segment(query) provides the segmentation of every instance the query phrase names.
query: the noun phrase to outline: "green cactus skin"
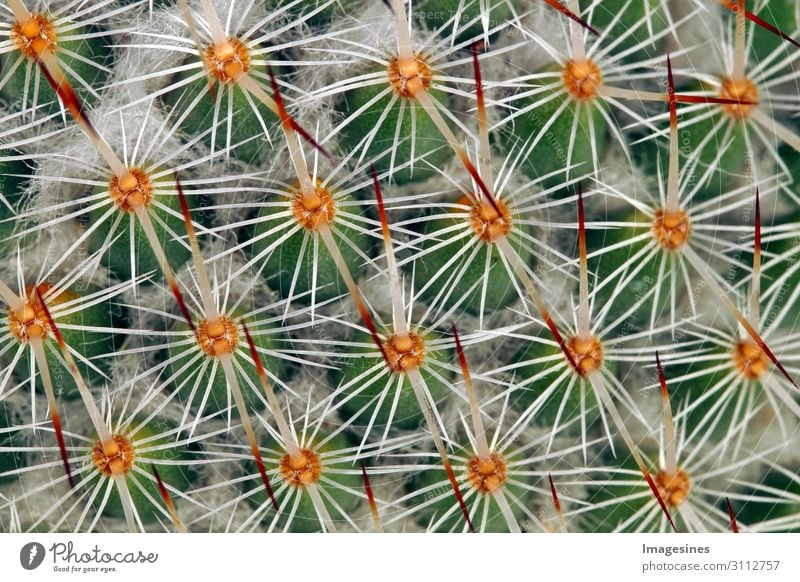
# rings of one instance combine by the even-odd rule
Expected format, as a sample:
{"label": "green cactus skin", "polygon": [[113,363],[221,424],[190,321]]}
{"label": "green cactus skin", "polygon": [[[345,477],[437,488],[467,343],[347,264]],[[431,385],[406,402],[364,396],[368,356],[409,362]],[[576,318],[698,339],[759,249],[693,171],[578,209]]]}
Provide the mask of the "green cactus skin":
{"label": "green cactus skin", "polygon": [[[450,36],[453,29],[453,24],[451,20],[457,13],[462,0],[425,0],[414,11],[421,22],[430,30],[436,30],[450,22],[449,26],[444,29],[443,34]],[[458,33],[457,40],[464,40],[476,37],[482,37],[484,30],[482,21],[478,20],[470,26],[465,25],[481,16],[480,0],[465,0],[464,6],[457,23],[458,28],[466,27]],[[508,0],[488,0],[489,18],[489,30],[501,23],[508,20],[513,16]],[[519,0],[511,0],[511,4],[518,10],[520,4]]]}
{"label": "green cactus skin", "polygon": [[[603,507],[603,511],[591,511],[579,517],[576,525],[582,531],[588,531],[596,533],[609,533],[614,532],[616,527],[631,517],[653,498],[651,494],[622,503],[612,503]],[[638,493],[647,493],[649,490],[644,479],[640,475],[641,485],[595,486],[590,486],[586,494],[586,499],[591,499],[593,504],[609,503],[618,498]],[[638,471],[636,464],[629,458],[621,465],[626,469]],[[614,459],[609,453],[601,457],[616,466],[620,465],[619,459]],[[673,512],[673,519],[677,520],[676,512]],[[686,531],[682,528],[677,531]]]}
{"label": "green cactus skin", "polygon": [[[293,5],[284,13],[294,17],[299,17],[309,14],[328,1],[326,0],[303,0],[298,3],[294,3],[294,0],[266,0],[266,5],[273,12],[280,8],[289,5]],[[340,0],[336,0],[320,11],[312,16],[306,19],[305,23],[312,27],[321,27],[330,23],[334,16],[345,16],[346,13],[343,7],[351,2]]]}
{"label": "green cactus skin", "polygon": [[[452,150],[424,109],[416,100],[407,100],[400,131],[400,136],[408,136],[396,146],[394,145],[396,128],[403,98],[399,98],[390,111],[381,125],[367,151],[365,159],[386,153],[387,149],[393,150],[395,157],[394,168],[410,162],[412,147],[412,107],[416,118],[416,126],[413,170],[409,167],[398,170],[392,175],[392,180],[398,184],[422,181],[434,175],[452,156]],[[361,114],[342,131],[340,145],[342,151],[353,151],[361,140],[371,132],[389,103],[392,96],[388,95]],[[344,115],[355,112],[387,87],[381,83],[353,90],[343,95],[337,106],[337,110]],[[381,173],[389,170],[391,166],[391,154],[387,154],[375,161],[374,166],[377,172]],[[448,108],[449,99],[445,93],[429,88],[429,95],[444,106]]]}
{"label": "green cactus skin", "polygon": [[5,473],[17,470],[27,466],[25,454],[21,452],[4,452],[3,448],[20,447],[25,446],[18,433],[10,431],[6,432],[6,429],[22,425],[23,421],[21,413],[11,404],[6,401],[0,404],[0,483],[7,483],[17,479],[17,475],[3,475]]}
{"label": "green cactus skin", "polygon": [[[96,103],[96,99],[77,78],[81,78],[96,91],[104,87],[108,80],[108,73],[68,54],[64,51],[70,51],[98,65],[109,67],[113,64],[113,54],[109,45],[109,37],[98,37],[75,40],[59,40],[59,37],[98,34],[99,28],[82,26],[62,33],[56,30],[57,45],[54,53],[82,103],[92,106]],[[23,105],[22,100],[25,93],[27,68],[30,67],[30,78],[25,107],[30,108],[34,103],[43,106],[37,111],[43,115],[58,112],[60,108],[56,94],[42,74],[37,95],[35,94],[33,80],[37,70],[37,64],[32,60],[25,57],[20,65],[11,76],[0,92],[0,96],[9,101]],[[22,54],[16,50],[0,57],[0,65],[5,75]]]}
{"label": "green cactus skin", "polygon": [[[730,499],[739,524],[754,524],[800,514],[800,503],[789,501],[782,503],[765,503],[754,500],[748,500]],[[777,491],[784,492],[796,498],[800,495],[800,484],[795,480],[791,479],[783,473],[773,469],[765,471],[758,482],[763,486],[772,488]],[[756,495],[771,495],[748,486],[744,493]],[[780,530],[786,533],[800,533],[800,526],[796,526]],[[724,512],[727,508],[720,507]]]}
{"label": "green cactus skin", "polygon": [[[710,417],[707,417],[713,406],[718,403],[729,383],[723,383],[726,376],[737,369],[733,363],[733,358],[736,338],[732,335],[730,348],[715,346],[705,353],[718,355],[719,359],[709,361],[701,360],[696,362],[668,364],[665,369],[671,396],[674,402],[682,402],[695,403],[709,390],[722,384],[714,396],[698,404],[687,416],[688,426],[698,426],[702,421],[716,423],[713,428],[714,438],[723,438],[730,433],[730,427],[742,421],[747,411],[740,411],[738,416],[734,417],[736,399],[742,391],[752,390],[753,402],[759,403],[765,400],[764,389],[759,379],[744,379],[734,396],[722,409],[717,408]],[[717,371],[710,371],[714,367],[726,362],[730,362],[729,366]],[[678,379],[689,374],[701,374],[693,378],[684,380]],[[761,422],[757,416],[749,422],[753,423]]]}
{"label": "green cactus skin", "polygon": [[[650,16],[650,23],[640,24],[633,32],[615,46],[612,53],[619,54],[630,49],[651,37],[663,32],[667,24],[660,0],[604,0],[596,4],[590,22],[593,27],[600,31],[609,35],[608,45],[614,42],[622,35]],[[641,49],[623,58],[623,62],[635,62],[642,57],[641,51],[646,51],[649,56],[655,56],[661,52],[660,44],[648,43]],[[582,11],[586,9],[593,4],[592,0],[580,0]],[[611,27],[612,22],[621,12],[621,15],[615,25]],[[588,13],[583,12],[584,19],[588,17]]]}
{"label": "green cactus skin", "polygon": [[[766,232],[762,234],[761,252],[762,272],[760,283],[760,290],[762,294],[762,306],[769,302],[770,312],[762,314],[762,320],[770,327],[778,317],[782,317],[779,326],[784,332],[791,333],[798,329],[800,315],[790,301],[793,293],[800,283],[800,233],[783,231],[778,239],[770,240],[771,235]],[[730,267],[723,275],[730,282],[737,282],[751,276],[753,261],[753,248],[737,251],[738,262]],[[780,224],[800,224],[800,212],[792,211],[781,216]],[[781,279],[780,286],[773,288],[778,279]],[[769,299],[765,294],[770,288]],[[773,297],[777,292],[777,296],[773,303]]]}
{"label": "green cactus skin", "polygon": [[[626,301],[625,297],[637,301],[652,291],[656,284],[660,285],[660,297],[659,314],[669,305],[670,282],[666,276],[659,284],[658,273],[663,254],[670,251],[663,250],[642,266],[642,260],[629,267],[629,271],[643,266],[627,286],[623,298],[618,294],[608,312],[607,321],[613,321],[628,311],[632,306],[632,302]],[[589,273],[596,273],[598,284],[602,283],[620,266],[649,244],[651,240],[645,240],[590,258],[588,262]],[[642,234],[647,229],[632,226],[618,229],[588,230],[587,235],[587,242],[589,249],[597,249],[614,245]],[[649,324],[652,311],[652,296],[625,319],[629,330],[646,328]],[[605,306],[610,300],[615,287],[620,279],[617,275],[617,279],[594,292],[595,306]],[[621,218],[621,221],[640,224],[649,221],[645,215],[638,213],[632,213]]]}
{"label": "green cactus skin", "polygon": [[[134,232],[136,260],[135,272],[137,276],[153,272],[158,279],[161,267],[136,216],[132,212],[130,216],[125,216],[116,230],[112,238],[117,237],[104,254],[101,263],[116,277],[121,280],[130,280],[134,274],[131,268],[130,251],[130,227],[128,222],[131,217],[135,220]],[[190,250],[173,240],[173,235],[164,228],[161,223],[165,223],[173,233],[181,236],[185,234],[185,225],[180,215],[181,211],[179,199],[174,195],[160,194],[154,191],[153,200],[148,210],[157,237],[162,246],[170,266],[175,271],[191,258]],[[92,253],[98,251],[106,241],[115,217],[99,221],[108,208],[103,206],[88,213],[89,223],[101,223],[89,238],[88,244]],[[191,210],[197,207],[199,202],[196,196],[187,196],[187,203]],[[171,214],[156,207],[156,202],[164,205],[178,215]],[[174,182],[169,178],[163,178],[160,187],[165,188],[165,182],[174,187]],[[108,188],[96,188],[95,193],[106,192]],[[154,190],[160,188],[155,184]]]}
{"label": "green cactus skin", "polygon": [[[416,429],[424,419],[409,379],[404,377],[396,412],[391,425],[400,429]],[[366,427],[375,409],[369,406],[361,415],[355,416],[358,411],[379,394],[390,378],[383,377],[360,392],[358,396],[352,398],[342,406],[343,414],[355,417],[353,425]],[[331,382],[334,387],[346,384],[374,366],[384,365],[383,359],[379,356],[356,359],[348,358],[344,360],[340,369],[331,370],[329,374]],[[388,421],[397,384],[397,376],[392,374],[389,392],[376,416],[373,430],[384,427]],[[447,385],[436,378],[429,369],[422,368],[420,372],[434,401],[438,403],[448,392]],[[435,351],[426,349],[425,360],[446,363],[451,361],[451,355],[446,351]],[[357,342],[372,343],[370,335],[364,334],[353,340]],[[427,347],[435,336],[432,332],[421,336]],[[361,386],[355,385],[345,392],[339,398],[344,399]],[[451,375],[442,367],[435,371],[446,379]],[[352,347],[351,352],[363,351],[364,348]]]}
{"label": "green cactus skin", "polygon": [[[248,100],[246,91],[236,83],[230,84],[213,80],[214,91],[209,91],[210,76],[205,76],[176,90],[170,91],[161,98],[166,108],[175,117],[183,115],[187,106],[201,93],[206,92],[182,122],[181,129],[188,139],[206,132],[202,142],[211,149],[216,106],[219,100],[219,112],[217,116],[217,130],[213,140],[215,152],[226,149],[230,133],[231,156],[243,162],[257,164],[263,162],[265,154],[271,150],[264,129],[265,125],[273,144],[282,140],[277,116],[252,95],[250,99],[258,111],[258,115]],[[197,68],[177,73],[172,80],[172,84],[178,84],[198,73]],[[266,69],[263,65],[251,63],[250,74],[257,73],[266,74]],[[232,109],[233,123],[230,129],[227,122],[229,105]],[[273,67],[274,74],[280,76],[284,71],[284,67]],[[251,55],[254,48],[245,42],[252,58],[270,58]],[[193,55],[186,63],[197,61],[198,57]]]}
{"label": "green cactus skin", "polygon": [[[746,10],[753,11],[756,4],[759,8],[757,16],[785,33],[792,35],[798,26],[796,18],[796,0],[763,0],[757,3],[747,2]],[[783,47],[779,57],[774,63],[791,54],[793,49],[792,45],[770,31],[748,20],[745,26],[748,33],[752,30],[753,36],[749,59],[751,66],[755,66],[768,57],[777,47]],[[733,26],[735,15],[732,11],[725,11]]]}
{"label": "green cactus skin", "polygon": [[780,146],[778,151],[781,157],[786,163],[791,173],[791,188],[794,193],[799,194],[800,192],[800,152],[798,152],[788,145],[784,144]]}
{"label": "green cactus skin", "polygon": [[[262,272],[265,282],[283,298],[288,298],[292,289],[292,282],[307,231],[302,228],[281,243],[267,259]],[[268,206],[261,209],[258,222],[252,230],[253,241],[249,252],[254,258],[281,237],[287,231],[283,230],[274,234],[254,240],[287,220],[294,221],[294,217],[276,216],[290,208],[290,199],[283,196],[273,196],[268,202],[286,202],[286,206]],[[343,224],[337,224],[334,217],[334,224],[341,237],[337,236],[337,246],[352,276],[356,279],[364,272],[364,260],[343,238],[369,256],[372,254],[372,240],[367,234]],[[331,255],[320,239],[318,246],[318,253],[315,298],[317,302],[334,298],[347,291],[345,284]],[[313,239],[306,243],[301,267],[294,288],[294,300],[307,304],[311,302],[314,278],[313,263]],[[337,207],[348,203],[352,198],[345,196],[336,198]],[[363,214],[363,210],[349,205],[346,212]]]}
{"label": "green cactus skin", "polygon": [[[478,315],[481,311],[482,290],[486,264],[486,251],[484,247],[479,253],[474,261],[469,264],[463,275],[455,284],[452,292],[441,302],[441,306],[448,309],[455,305],[465,293],[472,289],[467,299],[458,306],[471,315]],[[490,268],[483,314],[490,314],[512,303],[518,296],[512,280],[503,263],[497,245],[491,244]],[[418,289],[424,285],[457,253],[466,245],[472,243],[470,238],[462,238],[442,247],[407,266],[406,271],[410,274],[414,270]],[[429,235],[453,226],[462,220],[468,223],[469,217],[445,217],[440,219],[424,222],[422,229],[422,237],[419,247],[422,253],[442,242],[442,238]],[[447,269],[444,275],[440,276],[440,284],[435,284],[425,289],[421,296],[426,301],[431,302],[435,301],[450,274],[460,272],[470,253],[468,251],[463,258]],[[527,264],[531,259],[531,253],[525,246],[521,237],[508,239],[522,260]],[[515,225],[511,228],[526,229],[524,225]],[[478,244],[484,246],[490,244],[479,240]],[[461,208],[453,212],[464,212]],[[448,293],[452,284],[448,283]]]}
{"label": "green cactus skin", "polygon": [[[694,199],[699,202],[713,198],[728,190],[735,185],[737,176],[743,169],[747,154],[747,150],[742,121],[736,121],[731,134],[730,143],[718,162],[716,169],[712,172]],[[698,146],[709,134],[713,134],[711,141],[706,143],[699,155],[699,161],[694,172],[699,180],[706,172],[710,165],[714,163],[719,151],[722,147],[731,118],[723,112],[722,116],[718,115],[684,128],[679,126],[679,135],[680,145],[683,151],[695,152]]]}
{"label": "green cactus skin", "polygon": [[[570,138],[575,117],[578,113],[577,102],[570,97],[559,97],[551,100],[532,111],[516,118],[508,139],[500,140],[507,151],[525,146],[526,142],[539,134],[542,129],[554,116],[565,98],[571,102],[550,126],[520,168],[530,179],[536,179],[567,167]],[[571,159],[572,167],[571,176],[590,172],[593,168],[589,112],[583,107],[578,121]],[[602,151],[607,138],[608,130],[604,119],[599,111],[593,109],[592,116],[598,153]],[[515,108],[522,109],[545,98],[546,94],[527,97],[514,102]],[[554,187],[564,183],[564,174],[556,174],[542,181],[543,186]],[[565,190],[555,196],[565,196],[569,193]],[[598,103],[592,107],[604,107]]]}
{"label": "green cactus skin", "polygon": [[[570,392],[560,418],[560,425],[581,414],[582,390],[586,417],[586,425],[589,426],[599,418],[599,404],[593,389],[587,382],[577,382]],[[514,391],[511,397],[514,407],[523,412],[543,393],[549,388],[563,369],[562,368]],[[563,380],[563,385],[554,391],[541,406],[533,421],[538,426],[554,426],[570,377]],[[514,361],[519,362],[564,354],[559,347],[539,342],[531,342],[515,355]],[[518,368],[513,372],[517,383],[521,383],[553,366],[553,361],[537,364],[531,363]],[[577,422],[569,431],[580,431],[580,426]],[[604,364],[613,370],[615,365],[612,361]]]}
{"label": "green cactus skin", "polygon": [[[762,265],[770,264],[769,268],[762,277],[761,284],[762,293],[770,286],[774,280],[789,272],[778,292],[779,296],[769,316],[771,321],[784,310],[788,310],[780,324],[781,328],[791,332],[798,329],[800,322],[800,314],[789,301],[793,292],[800,284],[800,237],[799,233],[778,240],[762,240]],[[780,152],[792,172],[793,182],[791,187],[795,193],[800,192],[800,154],[785,144]],[[800,213],[792,206],[792,210],[779,218],[781,224],[800,224]],[[741,262],[746,265],[752,265],[752,251],[742,253]],[[769,256],[783,256],[779,261],[770,261]],[[741,269],[734,276],[733,280],[738,280],[742,273]],[[768,239],[768,234],[763,236]]]}
{"label": "green cactus skin", "polygon": [[0,161],[0,250],[6,251],[12,244],[10,237],[21,225],[14,218],[20,210],[18,207],[22,199],[22,195],[30,180],[33,170],[26,162],[19,160]]}

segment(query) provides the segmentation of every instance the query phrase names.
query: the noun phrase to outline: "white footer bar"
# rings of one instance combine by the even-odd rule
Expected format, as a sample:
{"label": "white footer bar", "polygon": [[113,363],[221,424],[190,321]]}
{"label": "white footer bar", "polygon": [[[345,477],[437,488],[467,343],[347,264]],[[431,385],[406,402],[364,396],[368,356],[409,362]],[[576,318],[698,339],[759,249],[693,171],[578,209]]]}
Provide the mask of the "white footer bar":
{"label": "white footer bar", "polygon": [[679,535],[537,534],[507,535],[342,534],[338,535],[302,534],[142,534],[1,534],[0,539],[0,577],[1,581],[76,580],[142,581],[195,580],[256,580],[261,581],[314,580],[316,576],[342,580],[361,580],[423,582],[434,581],[583,580],[729,580],[800,581],[799,537],[791,534],[705,534]]}

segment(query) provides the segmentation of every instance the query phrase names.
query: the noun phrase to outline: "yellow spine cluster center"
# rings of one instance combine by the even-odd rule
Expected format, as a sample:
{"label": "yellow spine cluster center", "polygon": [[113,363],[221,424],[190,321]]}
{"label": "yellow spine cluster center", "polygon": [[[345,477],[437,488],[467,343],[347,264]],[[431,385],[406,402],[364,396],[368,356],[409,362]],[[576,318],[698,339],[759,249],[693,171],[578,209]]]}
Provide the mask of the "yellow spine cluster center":
{"label": "yellow spine cluster center", "polygon": [[662,469],[654,478],[654,482],[665,504],[669,507],[675,507],[679,505],[688,497],[691,487],[691,483],[687,474],[683,470],[679,469],[674,473],[669,473]]}
{"label": "yellow spine cluster center", "polygon": [[292,213],[297,222],[304,228],[312,231],[324,226],[329,225],[334,219],[336,212],[336,205],[333,197],[328,190],[318,184],[314,188],[313,192],[309,192],[297,191],[291,203],[291,207]]}
{"label": "yellow spine cluster center", "polygon": [[[45,311],[36,291],[43,296],[49,292],[52,286],[46,283],[40,283],[35,290],[32,285],[26,289],[26,297],[23,307],[18,310],[9,310],[8,326],[12,334],[18,341],[27,343],[34,339],[46,339],[52,331]],[[74,293],[64,290],[57,294],[51,303],[56,304],[77,298]]]}
{"label": "yellow spine cluster center", "polygon": [[458,204],[467,205],[471,206],[470,217],[470,224],[476,236],[483,241],[487,243],[492,243],[509,233],[512,225],[512,221],[510,212],[505,204],[501,201],[496,201],[495,205],[488,202],[482,201],[475,204],[468,196],[463,196],[458,200]]}
{"label": "yellow spine cluster center", "polygon": [[22,342],[29,342],[34,339],[45,339],[50,332],[50,327],[43,309],[39,301],[27,299],[22,309],[17,311],[11,310],[9,313],[9,327],[12,334],[16,339]]}
{"label": "yellow spine cluster center", "polygon": [[127,473],[133,468],[134,460],[134,451],[133,444],[125,437],[119,434],[114,434],[112,438],[104,443],[97,440],[92,450],[92,459],[96,467],[103,475],[108,476],[121,475]]}
{"label": "yellow spine cluster center", "polygon": [[507,479],[508,474],[506,462],[500,454],[493,452],[485,457],[472,456],[467,465],[467,472],[471,485],[478,491],[482,493],[490,493],[503,486]]}
{"label": "yellow spine cluster center", "polygon": [[47,50],[53,51],[56,47],[56,35],[55,30],[51,22],[43,14],[32,14],[30,18],[23,24],[15,21],[11,31],[11,37],[14,44],[21,53],[30,58],[36,58]]}
{"label": "yellow spine cluster center", "polygon": [[130,212],[139,207],[147,207],[153,198],[153,186],[149,177],[142,169],[135,167],[131,167],[121,176],[113,176],[109,183],[109,193],[112,199],[119,209],[126,212]]}
{"label": "yellow spine cluster center", "polygon": [[758,100],[758,91],[756,85],[750,80],[745,78],[737,80],[729,77],[723,79],[721,83],[719,97],[726,99],[732,99],[746,102],[742,104],[725,104],[721,105],[723,109],[729,117],[736,119],[746,119],[750,114]]}
{"label": "yellow spine cluster center", "polygon": [[759,378],[765,374],[769,369],[770,361],[765,352],[754,342],[750,340],[739,341],[734,348],[733,353],[733,362],[735,367],[743,377],[749,380],[754,380]]}
{"label": "yellow spine cluster center", "polygon": [[682,210],[673,211],[659,210],[656,214],[652,224],[652,233],[658,244],[666,250],[677,250],[683,247],[688,240],[691,233],[691,227],[690,220],[687,213]]}
{"label": "yellow spine cluster center", "polygon": [[396,57],[392,58],[389,64],[388,71],[389,82],[397,95],[403,98],[412,99],[418,94],[427,90],[432,85],[432,73],[427,61],[427,58],[421,54],[417,54],[412,58],[402,58]]}
{"label": "yellow spine cluster center", "polygon": [[599,88],[603,81],[603,77],[600,68],[590,58],[582,61],[568,60],[562,72],[562,80],[570,96],[574,99],[580,101],[588,101],[592,100],[598,96]]}
{"label": "yellow spine cluster center", "polygon": [[566,341],[566,347],[575,362],[576,367],[576,371],[580,376],[584,377],[597,370],[603,365],[604,350],[600,341],[596,336],[592,336],[585,338],[580,338],[575,336]]}
{"label": "yellow spine cluster center", "polygon": [[418,369],[423,363],[425,356],[425,346],[424,342],[417,333],[411,331],[406,336],[394,335],[390,336],[384,344],[384,350],[389,367],[396,373],[403,373],[413,369]]}
{"label": "yellow spine cluster center", "polygon": [[207,47],[204,56],[205,62],[212,76],[221,83],[230,84],[236,82],[237,76],[242,73],[247,73],[251,67],[251,61],[249,49],[240,40],[230,37],[226,43],[219,45],[212,44]]}
{"label": "yellow spine cluster center", "polygon": [[297,487],[302,487],[316,482],[320,477],[322,470],[322,465],[319,455],[315,452],[309,449],[304,448],[299,451],[299,453],[293,456],[287,453],[281,458],[280,465],[280,470],[282,475],[290,485]]}
{"label": "yellow spine cluster center", "polygon": [[235,323],[230,319],[224,316],[219,316],[216,321],[209,321],[204,319],[200,324],[197,331],[197,341],[203,351],[209,356],[216,357],[233,353],[238,345],[239,338],[237,329]]}

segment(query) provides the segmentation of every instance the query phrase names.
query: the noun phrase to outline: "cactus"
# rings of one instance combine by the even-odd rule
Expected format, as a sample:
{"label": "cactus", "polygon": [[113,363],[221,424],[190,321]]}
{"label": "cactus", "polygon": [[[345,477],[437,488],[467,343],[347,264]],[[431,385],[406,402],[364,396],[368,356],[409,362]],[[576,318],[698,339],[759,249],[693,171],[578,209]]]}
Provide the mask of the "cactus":
{"label": "cactus", "polygon": [[[740,4],[659,0],[388,0],[384,2],[323,0],[195,0],[85,3],[70,12],[62,0],[10,0],[0,15],[0,97],[0,531],[438,532],[799,531],[797,354],[799,154],[796,8],[787,0]],[[710,29],[721,33],[693,48]]]}

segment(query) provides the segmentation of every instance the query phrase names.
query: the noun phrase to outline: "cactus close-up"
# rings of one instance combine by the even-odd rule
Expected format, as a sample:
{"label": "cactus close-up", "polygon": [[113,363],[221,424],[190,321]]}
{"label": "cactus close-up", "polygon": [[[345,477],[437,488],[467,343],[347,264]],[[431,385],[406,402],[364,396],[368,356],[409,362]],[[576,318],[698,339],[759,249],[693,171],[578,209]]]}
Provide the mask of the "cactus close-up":
{"label": "cactus close-up", "polygon": [[214,532],[681,533],[800,532],[800,264],[800,2],[782,0],[2,0],[0,18],[0,533]]}

